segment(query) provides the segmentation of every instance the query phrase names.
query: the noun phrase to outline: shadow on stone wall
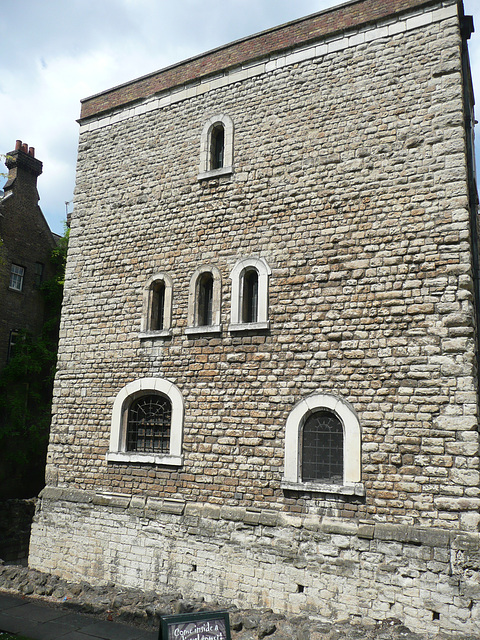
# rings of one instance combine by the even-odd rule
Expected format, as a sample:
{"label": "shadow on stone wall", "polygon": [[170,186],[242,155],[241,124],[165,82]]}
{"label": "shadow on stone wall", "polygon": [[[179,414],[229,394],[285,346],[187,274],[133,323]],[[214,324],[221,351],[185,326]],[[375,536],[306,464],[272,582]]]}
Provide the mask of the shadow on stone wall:
{"label": "shadow on stone wall", "polygon": [[33,517],[35,512],[36,498],[22,500],[14,499],[0,501],[0,559],[6,562],[25,564],[27,563],[29,547],[31,526]]}

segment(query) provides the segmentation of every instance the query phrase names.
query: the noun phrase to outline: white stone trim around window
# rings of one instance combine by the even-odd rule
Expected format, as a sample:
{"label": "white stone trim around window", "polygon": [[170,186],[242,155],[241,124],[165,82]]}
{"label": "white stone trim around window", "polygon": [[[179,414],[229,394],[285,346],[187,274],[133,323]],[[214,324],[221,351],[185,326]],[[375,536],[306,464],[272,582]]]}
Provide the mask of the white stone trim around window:
{"label": "white stone trim around window", "polygon": [[[145,285],[143,292],[143,310],[142,314],[140,338],[167,338],[171,336],[172,311],[173,291],[173,282],[171,277],[165,272],[159,272],[150,278]],[[156,324],[156,313],[158,313],[158,301],[156,297],[158,295],[157,286],[163,285],[163,321],[160,329]]]}
{"label": "white stone trim around window", "polygon": [[[268,264],[264,258],[252,257],[247,257],[238,261],[232,270],[230,276],[232,281],[231,290],[231,322],[228,328],[231,332],[254,330],[264,330],[269,328],[268,311],[268,300],[269,278],[271,274],[271,270]],[[249,270],[255,270],[258,275],[258,294],[256,320],[251,322],[245,322],[242,316],[242,310],[244,306],[244,278]]]}
{"label": "white stone trim around window", "polygon": [[[361,479],[361,429],[359,420],[352,406],[346,401],[332,394],[317,393],[311,395],[297,403],[288,416],[286,424],[285,441],[284,476],[282,484],[283,489],[310,491],[325,493],[333,493],[359,495],[364,495],[365,491]],[[312,412],[324,409],[332,411],[342,423],[344,432],[343,444],[344,448],[343,453],[344,457],[343,462],[344,476],[342,485],[328,484],[302,481],[301,466],[301,443],[303,423]]]}
{"label": "white stone trim around window", "polygon": [[[232,119],[227,114],[215,114],[208,119],[202,130],[200,142],[200,162],[198,178],[200,180],[231,174],[233,171],[233,155],[234,133],[234,127]],[[212,136],[217,127],[222,127],[224,134],[224,146],[222,166],[218,167],[214,166],[212,158]]]}
{"label": "white stone trim around window", "polygon": [[[221,331],[221,295],[222,285],[221,274],[219,270],[216,266],[210,264],[206,264],[198,267],[193,274],[190,280],[189,287],[187,318],[187,328],[184,330],[187,335],[218,333]],[[206,274],[210,274],[213,281],[213,287],[211,305],[211,323],[205,324],[200,317],[199,301],[200,293],[199,289],[202,277]]]}
{"label": "white stone trim around window", "polygon": [[[184,402],[182,394],[177,386],[169,380],[162,378],[142,378],[129,383],[120,390],[116,397],[113,405],[109,452],[105,455],[108,462],[146,463],[153,464],[179,466],[183,464],[182,446],[183,436]],[[153,392],[161,394],[169,399],[172,407],[169,452],[165,454],[130,452],[126,450],[126,435],[128,412],[131,402],[142,395],[147,395]]]}

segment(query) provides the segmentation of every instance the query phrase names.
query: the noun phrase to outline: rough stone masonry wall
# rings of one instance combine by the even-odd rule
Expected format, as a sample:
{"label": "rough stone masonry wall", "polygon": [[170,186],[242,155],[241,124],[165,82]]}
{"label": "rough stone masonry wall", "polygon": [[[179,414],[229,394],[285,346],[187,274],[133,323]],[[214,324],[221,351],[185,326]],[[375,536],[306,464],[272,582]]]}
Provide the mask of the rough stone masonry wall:
{"label": "rough stone masonry wall", "polygon": [[[48,472],[49,484],[260,507],[275,505],[294,511],[319,510],[402,522],[474,528],[478,525],[479,488],[472,293],[458,23],[454,18],[300,63],[81,135],[79,151],[75,215],[72,224]],[[280,486],[283,471],[285,422],[295,403],[316,391],[336,394],[351,402],[362,427],[362,475],[367,500],[343,498],[331,501],[307,495],[284,494]],[[185,400],[184,467],[177,469],[106,463],[112,405],[119,390],[130,381],[152,375],[174,380]],[[230,271],[241,256],[264,256],[272,270],[269,294],[269,333],[232,335],[227,332],[230,315]],[[222,335],[186,337],[189,280],[198,266],[211,263],[222,272]],[[235,125],[235,171],[231,177],[198,182],[200,135],[205,121],[215,113],[228,113]],[[139,340],[144,283],[161,270],[173,279],[173,336],[171,340]]]}
{"label": "rough stone masonry wall", "polygon": [[32,543],[31,556],[34,565],[74,582],[85,580],[92,584],[111,582],[158,592],[178,589],[186,597],[204,596],[206,600],[232,603],[239,607],[267,607],[285,614],[311,614],[318,619],[339,620],[349,616],[369,624],[395,617],[417,632],[439,632],[462,634],[480,634],[480,590],[477,579],[480,568],[480,534],[375,523],[368,524],[240,508],[117,496],[63,489],[45,489],[43,495],[43,507],[37,514],[37,527],[53,546],[54,552],[47,556],[39,543]]}
{"label": "rough stone masonry wall", "polygon": [[[378,533],[383,523],[441,533],[452,545],[458,529],[477,535],[479,498],[478,446],[473,304],[458,20],[448,16],[440,21],[301,61],[214,90],[143,113],[80,134],[75,213],[72,223],[47,481],[52,489],[124,493],[126,505],[43,501],[32,539],[31,565],[42,569],[141,584],[159,575],[211,590],[244,588],[244,598],[272,600],[275,606],[323,606],[338,584],[343,591],[338,605],[374,617],[366,601],[384,603],[422,621],[437,614],[445,628],[477,607],[448,575],[447,554],[452,561],[452,548],[346,534],[326,541],[306,524],[334,517],[357,531],[363,520]],[[352,404],[362,428],[362,476],[366,497],[282,491],[285,422],[293,406],[313,392],[334,393]],[[106,463],[114,397],[126,383],[147,376],[169,378],[179,387],[185,402],[183,467]],[[262,256],[271,267],[268,333],[230,335],[230,271],[241,257]],[[189,278],[202,263],[216,265],[222,276],[222,334],[186,337]],[[200,137],[205,122],[218,112],[228,114],[235,124],[234,174],[214,180],[198,181]],[[172,339],[152,341],[139,339],[144,283],[161,270],[173,279]],[[288,519],[288,525],[244,527],[233,520],[201,518],[197,529],[187,517],[188,509],[241,509]],[[148,500],[185,501],[185,512],[150,520],[124,508]],[[184,560],[192,549],[207,573],[193,579]],[[299,561],[283,561],[282,550],[294,545]],[[425,605],[432,592],[438,594],[442,610]],[[417,603],[410,608],[402,593]],[[266,576],[254,578],[258,566]]]}

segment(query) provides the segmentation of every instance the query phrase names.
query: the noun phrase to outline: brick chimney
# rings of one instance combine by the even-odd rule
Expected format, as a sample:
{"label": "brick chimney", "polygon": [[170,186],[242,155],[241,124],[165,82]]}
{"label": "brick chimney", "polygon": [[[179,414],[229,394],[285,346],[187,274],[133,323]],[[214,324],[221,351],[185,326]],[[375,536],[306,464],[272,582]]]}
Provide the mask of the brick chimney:
{"label": "brick chimney", "polygon": [[[6,158],[5,163],[9,171],[7,181],[3,188],[6,196],[9,191],[26,190],[36,189],[37,179],[42,172],[42,163],[35,158],[35,149],[22,142],[21,140],[17,140],[15,150],[8,153]],[[38,203],[38,193],[36,193]]]}

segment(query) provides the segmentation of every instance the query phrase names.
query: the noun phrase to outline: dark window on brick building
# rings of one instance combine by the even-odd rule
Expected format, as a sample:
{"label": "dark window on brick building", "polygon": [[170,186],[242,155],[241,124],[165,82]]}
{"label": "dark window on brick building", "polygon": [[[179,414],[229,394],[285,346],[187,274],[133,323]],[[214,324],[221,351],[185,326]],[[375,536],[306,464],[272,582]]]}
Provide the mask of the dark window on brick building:
{"label": "dark window on brick building", "polygon": [[302,464],[301,473],[303,482],[323,482],[335,484],[343,484],[343,476],[344,457],[343,448],[343,426],[340,420],[333,412],[326,410],[319,410],[310,414],[305,421],[302,432]]}
{"label": "dark window on brick building", "polygon": [[169,453],[172,413],[172,404],[167,397],[157,394],[151,394],[139,397],[133,401],[128,411],[127,422],[126,447],[127,451],[147,453]]}
{"label": "dark window on brick building", "polygon": [[39,262],[35,262],[34,275],[34,284],[35,288],[40,288],[41,285],[43,281],[44,269],[44,264]]}
{"label": "dark window on brick building", "polygon": [[23,289],[25,271],[24,267],[20,266],[21,265],[12,264],[10,274],[10,283],[9,285],[10,289],[17,291],[22,291]]}
{"label": "dark window on brick building", "polygon": [[13,357],[15,353],[15,345],[17,344],[19,337],[19,331],[15,330],[11,330],[13,331],[10,331],[8,347],[7,354],[7,362],[9,362]]}

